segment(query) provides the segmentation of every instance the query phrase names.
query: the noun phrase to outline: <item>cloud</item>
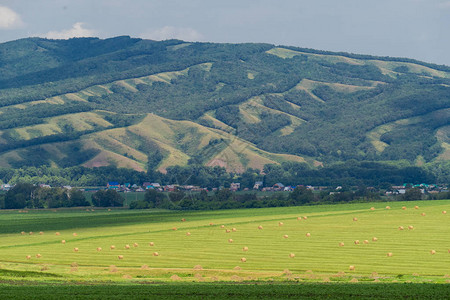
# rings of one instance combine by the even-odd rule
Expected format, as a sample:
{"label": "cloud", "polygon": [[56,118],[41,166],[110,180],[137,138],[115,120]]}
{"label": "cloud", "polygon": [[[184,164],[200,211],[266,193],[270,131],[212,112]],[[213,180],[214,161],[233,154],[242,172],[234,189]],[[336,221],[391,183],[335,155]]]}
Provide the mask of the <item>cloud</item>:
{"label": "cloud", "polygon": [[203,35],[194,29],[186,27],[181,27],[166,26],[141,34],[141,37],[145,39],[160,40],[174,39],[178,39],[188,41],[200,41],[204,39]]}
{"label": "cloud", "polygon": [[71,29],[59,31],[52,31],[48,32],[44,35],[46,38],[53,39],[67,39],[75,37],[91,37],[96,35],[96,31],[94,30],[83,28],[84,24],[85,23],[79,22],[78,22],[73,25]]}
{"label": "cloud", "polygon": [[10,29],[22,26],[24,24],[23,23],[19,15],[15,12],[9,8],[4,6],[0,6],[0,29]]}

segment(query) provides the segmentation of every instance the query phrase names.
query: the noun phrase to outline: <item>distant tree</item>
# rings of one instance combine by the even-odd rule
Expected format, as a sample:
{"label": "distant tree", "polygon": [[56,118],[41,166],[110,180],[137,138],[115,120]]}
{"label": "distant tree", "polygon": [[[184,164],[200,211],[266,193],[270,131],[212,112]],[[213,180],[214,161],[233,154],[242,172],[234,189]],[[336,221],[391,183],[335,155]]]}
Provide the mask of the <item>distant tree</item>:
{"label": "distant tree", "polygon": [[403,200],[408,201],[421,200],[422,196],[422,193],[420,189],[416,187],[415,188],[407,189],[404,195],[403,196]]}
{"label": "distant tree", "polygon": [[92,202],[94,206],[101,207],[118,206],[122,206],[124,201],[124,199],[117,191],[113,190],[99,190],[92,195]]}

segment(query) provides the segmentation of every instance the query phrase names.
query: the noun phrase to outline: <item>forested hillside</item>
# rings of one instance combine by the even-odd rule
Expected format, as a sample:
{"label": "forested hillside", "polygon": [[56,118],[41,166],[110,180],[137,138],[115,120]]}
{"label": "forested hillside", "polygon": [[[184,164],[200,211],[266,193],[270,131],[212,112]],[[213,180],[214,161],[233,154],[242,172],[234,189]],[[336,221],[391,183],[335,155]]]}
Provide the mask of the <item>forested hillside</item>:
{"label": "forested hillside", "polygon": [[196,164],[225,167],[229,171],[242,172],[248,168],[261,169],[266,165],[291,161],[305,163],[313,167],[345,161],[383,161],[392,164],[425,166],[443,179],[449,174],[450,144],[450,67],[434,65],[407,59],[377,57],[262,44],[234,44],[188,43],[176,40],[158,42],[117,36],[111,39],[81,38],[66,40],[26,39],[0,44],[0,166],[14,168],[45,165],[55,167],[85,166],[90,167],[112,165],[140,170],[166,170],[168,166]]}

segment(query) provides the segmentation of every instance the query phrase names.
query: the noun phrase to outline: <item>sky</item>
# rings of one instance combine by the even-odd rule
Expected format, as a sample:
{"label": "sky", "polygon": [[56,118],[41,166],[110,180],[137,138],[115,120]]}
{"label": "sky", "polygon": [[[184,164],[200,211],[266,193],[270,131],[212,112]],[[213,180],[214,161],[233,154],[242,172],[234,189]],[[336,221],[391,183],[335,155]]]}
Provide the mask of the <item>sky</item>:
{"label": "sky", "polygon": [[0,43],[27,37],[44,37],[54,39],[91,36],[105,38],[123,35],[148,39],[161,40],[176,38],[189,41],[238,43],[249,42],[260,42],[326,50],[395,57],[406,57],[450,66],[450,0],[247,0],[61,0],[0,0]]}

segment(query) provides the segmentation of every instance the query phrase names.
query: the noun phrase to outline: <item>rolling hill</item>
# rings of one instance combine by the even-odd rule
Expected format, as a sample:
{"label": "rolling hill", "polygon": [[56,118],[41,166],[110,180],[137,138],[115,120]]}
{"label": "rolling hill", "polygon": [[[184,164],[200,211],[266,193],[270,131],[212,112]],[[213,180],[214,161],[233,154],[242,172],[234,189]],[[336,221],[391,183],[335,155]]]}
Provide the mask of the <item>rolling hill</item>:
{"label": "rolling hill", "polygon": [[266,165],[292,161],[316,166],[351,160],[363,161],[406,162],[411,165],[446,164],[450,156],[450,67],[434,65],[409,59],[369,56],[263,44],[231,44],[191,43],[175,40],[157,42],[123,36],[104,40],[95,38],[78,38],[66,40],[53,40],[30,38],[0,44],[0,167],[46,166],[58,167],[83,166],[91,167],[111,165],[139,170],[156,169],[164,172],[168,166],[195,164],[225,167],[228,171],[241,172],[248,168],[262,169]]}

